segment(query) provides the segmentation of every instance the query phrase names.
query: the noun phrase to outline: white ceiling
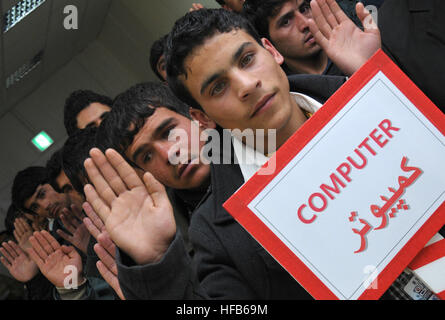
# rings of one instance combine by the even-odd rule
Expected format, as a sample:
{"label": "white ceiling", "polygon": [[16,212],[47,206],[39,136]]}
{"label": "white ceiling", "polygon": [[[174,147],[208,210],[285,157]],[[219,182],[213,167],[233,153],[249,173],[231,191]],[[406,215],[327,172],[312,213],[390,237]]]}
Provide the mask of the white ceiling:
{"label": "white ceiling", "polygon": [[[64,102],[69,93],[78,89],[90,89],[113,97],[135,83],[143,81],[156,79],[150,69],[148,61],[149,49],[154,41],[169,31],[175,20],[188,11],[194,1],[182,0],[48,0],[5,34],[0,33],[0,226],[3,230],[3,220],[10,202],[10,190],[13,179],[17,172],[31,165],[44,165],[54,151],[63,145],[67,138],[63,124],[63,108]],[[21,66],[30,61],[40,50],[44,51],[42,62],[19,82],[6,90],[6,78]],[[55,144],[42,154],[33,147],[30,140],[43,129],[55,140]],[[77,7],[79,15],[79,30],[66,30],[63,26],[63,22],[66,17],[62,10],[69,4]],[[2,26],[4,14],[19,0],[0,0],[0,22]],[[212,0],[198,1],[207,7],[218,7],[216,1]]]}

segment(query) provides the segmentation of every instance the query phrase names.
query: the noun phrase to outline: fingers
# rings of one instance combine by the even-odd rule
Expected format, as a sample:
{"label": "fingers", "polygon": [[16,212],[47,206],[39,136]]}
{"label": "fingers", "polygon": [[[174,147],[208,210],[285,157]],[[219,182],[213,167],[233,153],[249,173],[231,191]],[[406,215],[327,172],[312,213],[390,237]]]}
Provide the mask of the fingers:
{"label": "fingers", "polygon": [[95,244],[94,246],[94,250],[96,253],[98,257],[107,268],[108,269],[116,276],[117,276],[117,267],[115,261],[115,259],[109,254],[107,250],[99,244]]}
{"label": "fingers", "polygon": [[116,195],[119,195],[124,192],[127,191],[127,187],[121,177],[115,169],[116,169],[109,161],[109,160],[98,148],[93,148],[90,152],[91,157],[95,164],[98,169],[99,169],[108,185],[112,188]]}
{"label": "fingers", "polygon": [[4,259],[8,264],[12,264],[14,260],[14,258],[10,255],[5,246],[6,243],[3,243],[3,247],[0,248],[0,252],[2,255]]}
{"label": "fingers", "polygon": [[85,195],[88,202],[97,215],[99,216],[101,220],[105,223],[110,213],[110,210],[106,203],[100,198],[95,189],[92,185],[87,184],[84,188]]}
{"label": "fingers", "polygon": [[98,242],[115,260],[116,252],[116,246],[112,240],[109,235],[106,231],[103,231],[98,237]]}
{"label": "fingers", "polygon": [[331,13],[335,18],[338,24],[339,24],[345,21],[349,21],[350,20],[339,5],[335,0],[326,0],[326,3],[327,1]]}
{"label": "fingers", "polygon": [[74,217],[78,219],[78,221],[82,221],[85,216],[84,215],[82,211],[82,208],[77,206],[78,205],[73,204],[70,206],[70,210]]}
{"label": "fingers", "polygon": [[79,255],[73,246],[67,246],[63,245],[62,247],[61,245],[61,251],[65,254],[71,259],[75,259],[75,258],[79,257]]}
{"label": "fingers", "polygon": [[76,218],[72,215],[71,216],[67,209],[64,209],[63,213],[60,217],[61,220],[64,227],[72,234],[74,234],[76,230],[79,226],[80,224]]}
{"label": "fingers", "polygon": [[3,245],[3,246],[7,251],[10,255],[11,257],[15,259],[16,258],[19,256],[20,251],[18,251],[14,250],[18,247],[12,245],[14,245],[14,242],[10,241],[7,244],[6,241]]}
{"label": "fingers", "polygon": [[[115,193],[104,178],[99,170],[96,166],[95,162],[90,158],[84,161],[84,166],[90,180],[98,194],[109,207],[113,201],[116,197]],[[92,204],[89,200],[90,204]]]}
{"label": "fingers", "polygon": [[136,187],[142,186],[143,184],[141,180],[137,174],[134,168],[129,165],[128,163],[119,153],[112,149],[106,150],[106,156],[110,163],[116,170],[121,178],[128,188],[128,189],[132,189]]}
{"label": "fingers", "polygon": [[325,51],[329,44],[329,41],[321,31],[319,27],[314,20],[310,19],[308,20],[308,24],[310,31],[314,38],[317,44],[318,43]]}
{"label": "fingers", "polygon": [[65,240],[71,243],[72,241],[72,236],[59,229],[55,232],[57,232],[57,234]]}
{"label": "fingers", "polygon": [[[317,32],[318,34],[318,38],[324,38],[322,37],[329,39],[332,32],[332,28],[326,19],[323,12],[322,11],[319,4],[316,0],[312,0],[310,4],[311,7],[313,20],[311,19],[310,18],[308,22],[310,30],[316,40],[317,38]],[[315,22],[311,27],[311,21]]]}
{"label": "fingers", "polygon": [[105,227],[104,224],[100,218],[96,213],[88,202],[86,202],[83,204],[83,208],[86,214],[89,218],[89,219],[99,231],[103,231]]}
{"label": "fingers", "polygon": [[339,23],[339,21],[337,21],[337,17],[335,16],[330,3],[332,1],[326,0],[317,0],[317,2],[321,10],[323,16],[326,21],[329,25],[331,29],[335,28]]}
{"label": "fingers", "polygon": [[97,238],[100,234],[101,232],[94,224],[91,220],[90,218],[84,218],[84,223],[88,231],[91,235],[92,236],[97,240]]}
{"label": "fingers", "polygon": [[60,244],[46,231],[42,231],[40,232],[35,232],[33,236],[29,240],[33,248],[40,258],[44,261],[48,258],[49,255],[55,251],[60,248]]}
{"label": "fingers", "polygon": [[356,11],[357,15],[361,22],[363,26],[365,31],[373,31],[378,30],[378,27],[373,18],[371,14],[364,6],[360,1],[356,6]]}
{"label": "fingers", "polygon": [[30,258],[36,263],[40,270],[44,263],[45,263],[45,259],[42,259],[41,257],[33,247],[32,247],[28,249],[27,248],[27,252]]}
{"label": "fingers", "polygon": [[10,246],[15,252],[18,256],[25,254],[24,252],[19,245],[18,246],[15,242],[11,241],[8,243]]}
{"label": "fingers", "polygon": [[147,171],[143,177],[144,183],[149,194],[152,200],[155,207],[161,207],[167,204],[170,205],[170,201],[169,200],[164,186],[158,181],[153,177],[153,175],[148,172]]}

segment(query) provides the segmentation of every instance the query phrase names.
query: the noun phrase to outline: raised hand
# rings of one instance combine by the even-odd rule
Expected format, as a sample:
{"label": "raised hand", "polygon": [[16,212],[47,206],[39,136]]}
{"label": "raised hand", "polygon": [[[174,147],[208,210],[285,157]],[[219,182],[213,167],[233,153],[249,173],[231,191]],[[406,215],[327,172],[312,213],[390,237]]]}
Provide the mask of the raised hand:
{"label": "raised hand", "polygon": [[80,208],[75,205],[71,205],[71,210],[64,208],[61,216],[60,216],[62,223],[66,229],[68,231],[72,234],[70,235],[59,229],[57,232],[61,237],[72,244],[86,254],[89,241],[90,235],[85,225],[82,221],[83,215]]}
{"label": "raised hand", "polygon": [[323,49],[331,60],[347,75],[351,75],[361,67],[377,50],[381,48],[381,41],[380,32],[371,15],[364,7],[362,3],[357,3],[356,8],[357,15],[364,27],[364,31],[360,30],[345,14],[335,0],[312,0],[310,4],[311,5],[313,18],[309,22],[309,28],[316,41]]}
{"label": "raised hand", "polygon": [[118,279],[118,272],[117,267],[115,261],[115,253],[116,247],[106,231],[105,231],[99,235],[97,244],[95,244],[94,249],[100,260],[96,265],[100,273],[104,279],[115,291],[121,300],[126,300],[122,292]]}
{"label": "raised hand", "polygon": [[84,188],[87,200],[104,223],[111,238],[118,247],[124,251],[138,264],[145,264],[160,261],[174,237],[176,230],[176,226],[173,214],[173,210],[163,185],[158,182],[148,171],[141,180],[133,168],[114,150],[107,150],[106,155],[96,148],[90,151],[91,159],[87,159],[84,165],[90,179],[94,186],[88,184]]}
{"label": "raised hand", "polygon": [[33,234],[33,230],[26,220],[22,218],[17,218],[14,222],[14,229],[13,234],[17,242],[21,249],[25,251],[31,247],[31,244],[29,243],[29,239],[32,235]]}
{"label": "raised hand", "polygon": [[8,270],[13,277],[18,281],[24,283],[29,281],[37,275],[39,271],[37,264],[32,260],[28,256],[17,244],[12,241],[7,242],[3,243],[0,249],[1,254],[0,261]]}
{"label": "raised hand", "polygon": [[66,272],[71,271],[66,267],[70,267],[77,271],[77,277],[79,284],[85,280],[82,274],[82,261],[80,256],[72,246],[60,246],[56,239],[50,235],[47,231],[43,231],[39,232],[35,232],[33,236],[29,239],[32,246],[28,251],[28,253],[31,258],[35,262],[42,273],[51,283],[57,287],[64,287],[65,285]]}
{"label": "raised hand", "polygon": [[192,8],[189,9],[189,13],[190,12],[202,9],[205,7],[202,4],[198,3],[192,3]]}
{"label": "raised hand", "polygon": [[102,232],[106,231],[105,226],[100,218],[94,211],[90,204],[86,201],[83,205],[83,207],[84,211],[88,217],[83,219],[83,221],[90,234],[98,241],[98,237]]}

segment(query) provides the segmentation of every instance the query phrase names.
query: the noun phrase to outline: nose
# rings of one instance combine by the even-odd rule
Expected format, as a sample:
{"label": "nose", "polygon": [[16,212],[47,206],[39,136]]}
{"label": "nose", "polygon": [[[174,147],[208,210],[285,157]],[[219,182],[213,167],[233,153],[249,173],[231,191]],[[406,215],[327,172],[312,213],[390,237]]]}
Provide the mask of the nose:
{"label": "nose", "polygon": [[248,99],[256,89],[260,88],[262,84],[261,80],[259,76],[249,71],[243,70],[238,70],[234,76],[234,79],[236,79],[235,85],[238,87],[238,96],[241,101]]}
{"label": "nose", "polygon": [[295,21],[297,28],[301,33],[309,28],[308,21],[310,17],[306,14],[300,13],[302,12],[297,11],[296,13],[296,17]]}

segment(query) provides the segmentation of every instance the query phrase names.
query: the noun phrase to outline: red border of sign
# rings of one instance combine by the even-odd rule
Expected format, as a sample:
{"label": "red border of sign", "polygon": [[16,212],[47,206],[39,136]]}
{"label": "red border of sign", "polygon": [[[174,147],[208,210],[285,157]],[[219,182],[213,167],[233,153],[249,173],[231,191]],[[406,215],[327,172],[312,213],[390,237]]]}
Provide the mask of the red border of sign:
{"label": "red border of sign", "polygon": [[[331,97],[320,110],[316,113],[284,144],[274,156],[276,161],[276,169],[274,175],[260,175],[256,174],[228,200],[224,203],[224,208],[303,286],[316,299],[339,299],[247,206],[271,181],[308,143],[380,70],[420,111],[441,133],[445,135],[445,116],[405,74],[398,67],[381,49],[359,70]],[[445,224],[445,201],[399,252],[387,266],[378,276],[378,289],[366,289],[358,299],[378,299],[426,244],[439,230]]]}

